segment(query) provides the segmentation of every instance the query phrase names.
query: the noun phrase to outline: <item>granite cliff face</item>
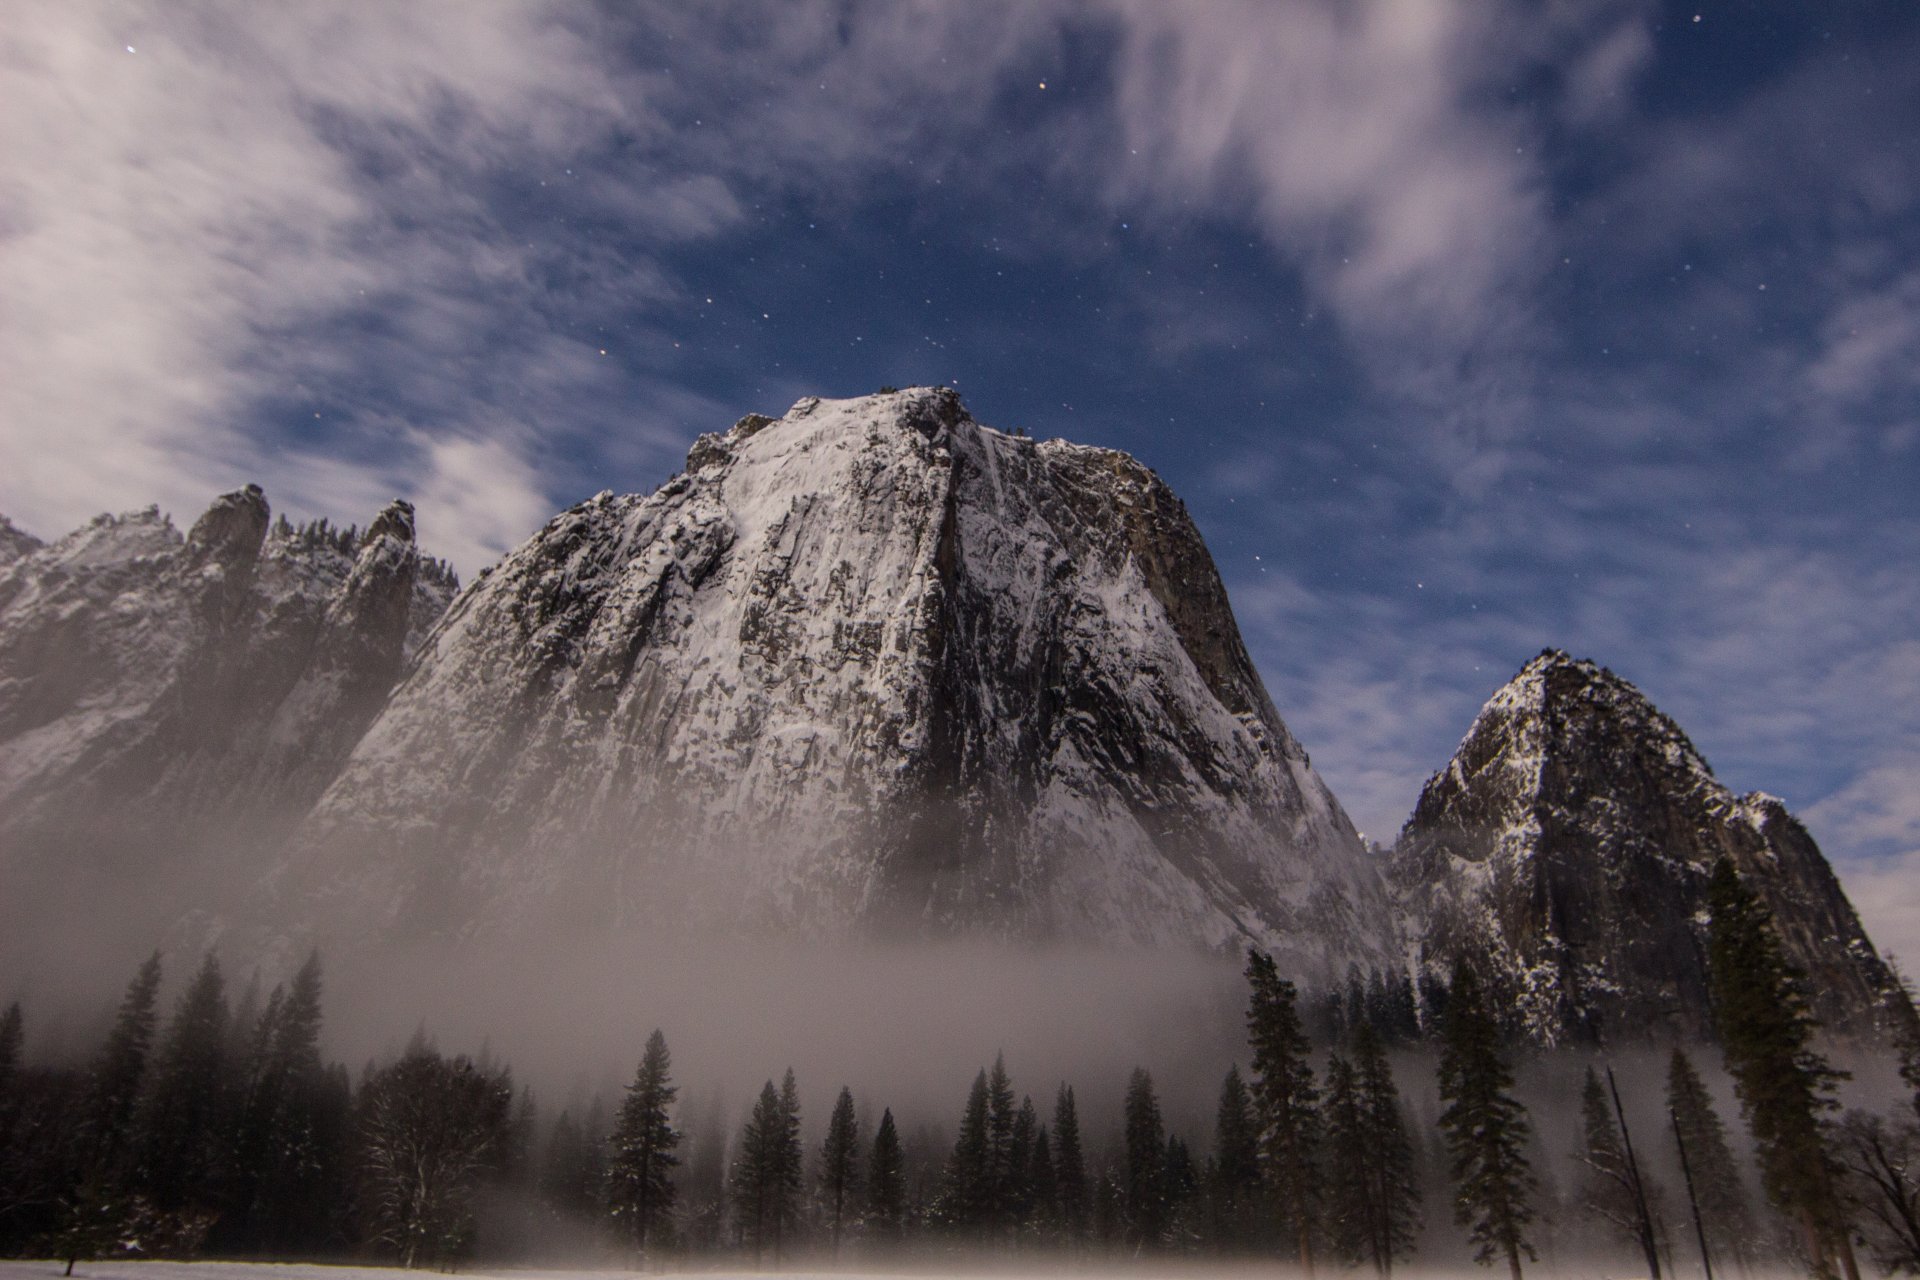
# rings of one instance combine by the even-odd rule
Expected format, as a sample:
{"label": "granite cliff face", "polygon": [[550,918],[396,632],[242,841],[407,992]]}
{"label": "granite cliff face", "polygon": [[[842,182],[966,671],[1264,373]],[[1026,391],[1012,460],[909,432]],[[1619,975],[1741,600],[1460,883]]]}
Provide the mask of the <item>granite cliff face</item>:
{"label": "granite cliff face", "polygon": [[1448,765],[1429,781],[1392,854],[1391,876],[1413,938],[1442,969],[1463,952],[1488,971],[1525,1032],[1540,1042],[1708,1031],[1705,894],[1708,875],[1717,859],[1729,856],[1771,907],[1791,959],[1806,972],[1816,1014],[1832,1029],[1872,1033],[1891,980],[1816,843],[1777,798],[1760,793],[1736,796],[1721,785],[1682,731],[1631,685],[1606,669],[1547,650],[1488,701]]}
{"label": "granite cliff face", "polygon": [[1144,467],[1118,452],[1006,435],[972,421],[951,391],[920,389],[844,401],[803,400],[779,421],[755,415],[692,446],[686,471],[649,496],[601,495],[561,515],[462,595],[311,815],[277,884],[278,899],[379,931],[454,934],[526,927],[534,920],[745,925],[826,937],[848,930],[1237,947],[1257,941],[1310,977],[1386,962],[1396,941],[1384,888],[1351,825],[1277,715],[1247,657],[1212,561],[1178,499]]}
{"label": "granite cliff face", "polygon": [[253,486],[219,497],[184,537],[157,509],[103,517],[47,545],[7,528],[0,540],[0,826],[7,870],[16,877],[36,863],[65,860],[75,880],[134,863],[151,870],[169,857],[198,856],[238,832],[270,845],[274,829],[305,813],[383,703],[408,651],[458,586],[443,565],[420,566],[409,505],[394,502],[357,539],[325,525],[274,525],[262,491]]}

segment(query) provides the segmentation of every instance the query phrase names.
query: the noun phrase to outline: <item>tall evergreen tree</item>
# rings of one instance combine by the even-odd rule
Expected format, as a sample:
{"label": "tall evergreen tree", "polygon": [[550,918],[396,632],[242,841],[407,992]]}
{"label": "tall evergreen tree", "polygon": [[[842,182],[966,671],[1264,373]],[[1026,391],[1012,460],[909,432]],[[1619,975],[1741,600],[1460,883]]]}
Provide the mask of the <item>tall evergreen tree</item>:
{"label": "tall evergreen tree", "polygon": [[1076,1245],[1085,1240],[1089,1227],[1092,1206],[1082,1147],[1075,1095],[1071,1086],[1063,1083],[1057,1093],[1053,1125],[1056,1180],[1061,1228],[1067,1243]]}
{"label": "tall evergreen tree", "polygon": [[1669,1060],[1666,1099],[1677,1141],[1683,1145],[1693,1192],[1710,1249],[1721,1258],[1734,1258],[1744,1266],[1757,1259],[1753,1249],[1755,1232],[1739,1168],[1707,1088],[1686,1052],[1676,1045]]}
{"label": "tall evergreen tree", "polygon": [[906,1185],[903,1152],[891,1111],[886,1109],[875,1132],[867,1178],[867,1199],[869,1219],[876,1233],[886,1240],[896,1240],[904,1227],[906,1215]]}
{"label": "tall evergreen tree", "polygon": [[135,1112],[140,1100],[157,1023],[157,999],[161,978],[161,962],[157,951],[142,964],[126,990],[111,1031],[90,1072],[85,1120],[87,1165],[102,1178],[118,1177],[127,1156]]}
{"label": "tall evergreen tree", "polygon": [[1059,1219],[1058,1180],[1049,1130],[1046,1124],[1037,1124],[1030,1154],[1027,1182],[1030,1204],[1030,1226],[1042,1240],[1050,1239],[1058,1229]]}
{"label": "tall evergreen tree", "polygon": [[1358,1030],[1352,1042],[1356,1092],[1369,1187],[1366,1224],[1367,1256],[1381,1276],[1390,1274],[1393,1263],[1412,1256],[1419,1223],[1420,1190],[1414,1162],[1414,1149],[1404,1119],[1398,1090],[1381,1040],[1367,1027]]}
{"label": "tall evergreen tree", "polygon": [[1709,881],[1709,973],[1714,1015],[1728,1069],[1754,1139],[1763,1185],[1771,1201],[1799,1226],[1810,1259],[1818,1275],[1831,1276],[1837,1263],[1852,1280],[1856,1275],[1837,1169],[1822,1119],[1836,1107],[1832,1089],[1842,1076],[1812,1047],[1816,1029],[1796,972],[1785,958],[1769,911],[1726,858],[1717,863]]}
{"label": "tall evergreen tree", "polygon": [[1327,1238],[1337,1258],[1351,1266],[1369,1258],[1368,1225],[1371,1217],[1373,1188],[1365,1148],[1365,1127],[1355,1069],[1347,1059],[1336,1053],[1328,1059],[1324,1108],[1327,1152],[1323,1209]]}
{"label": "tall evergreen tree", "polygon": [[230,1133],[235,1083],[229,1074],[228,1013],[224,983],[217,957],[210,951],[180,1000],[155,1053],[150,1084],[142,1098],[136,1117],[140,1186],[153,1203],[164,1210],[193,1209],[197,1214],[219,1210],[229,1189],[224,1182],[230,1171],[226,1141]]}
{"label": "tall evergreen tree", "polygon": [[1257,1215],[1260,1195],[1259,1132],[1250,1096],[1236,1067],[1231,1067],[1223,1082],[1216,1112],[1215,1140],[1210,1193],[1213,1209],[1212,1234],[1219,1244],[1230,1251],[1248,1247],[1257,1237]]}
{"label": "tall evergreen tree", "polygon": [[[236,1166],[242,1222],[238,1235],[243,1247],[282,1256],[309,1252],[321,1246],[328,1226],[322,1199],[341,1174],[346,1121],[329,1086],[318,1044],[322,1020],[322,971],[318,952],[310,954],[286,991],[277,988],[253,1026],[239,1107]],[[236,1018],[233,1039],[239,1040],[247,1027]]]}
{"label": "tall evergreen tree", "polygon": [[1249,948],[1246,976],[1251,989],[1247,1019],[1253,1076],[1252,1093],[1261,1128],[1261,1151],[1265,1177],[1280,1223],[1294,1244],[1302,1268],[1311,1271],[1321,1188],[1318,1167],[1322,1123],[1319,1111],[1319,1096],[1309,1058],[1311,1045],[1299,1018],[1295,984],[1280,978],[1270,956]]}
{"label": "tall evergreen tree", "polygon": [[1017,1233],[1029,1225],[1032,1208],[1032,1151],[1039,1127],[1037,1111],[1030,1097],[1023,1096],[1014,1116],[1009,1140],[1007,1180],[1004,1211],[1007,1226]]}
{"label": "tall evergreen tree", "polygon": [[821,1151],[821,1193],[829,1217],[832,1254],[838,1259],[846,1219],[852,1214],[860,1186],[860,1139],[851,1090],[843,1086],[836,1100]]}
{"label": "tall evergreen tree", "polygon": [[1168,1223],[1165,1134],[1158,1101],[1150,1074],[1142,1068],[1133,1069],[1124,1102],[1124,1138],[1125,1160],[1122,1182],[1123,1201],[1130,1244],[1137,1248],[1155,1248],[1162,1242]]}
{"label": "tall evergreen tree", "polygon": [[989,1084],[985,1070],[977,1074],[969,1090],[952,1153],[948,1160],[941,1195],[942,1216],[949,1225],[966,1235],[986,1232],[993,1214],[993,1163]]}
{"label": "tall evergreen tree", "polygon": [[757,1266],[765,1252],[771,1251],[777,1265],[787,1238],[787,1231],[797,1211],[799,1185],[792,1172],[799,1162],[792,1150],[794,1127],[789,1117],[797,1118],[797,1106],[791,1106],[769,1079],[764,1086],[742,1134],[731,1179],[733,1198],[743,1237],[751,1247]]}
{"label": "tall evergreen tree", "polygon": [[1524,1106],[1510,1093],[1514,1078],[1502,1052],[1500,1026],[1487,1004],[1477,973],[1463,958],[1455,965],[1442,1021],[1439,1090],[1445,1107],[1439,1120],[1449,1152],[1456,1221],[1469,1228],[1476,1260],[1486,1266],[1497,1256],[1505,1258],[1513,1280],[1522,1278],[1521,1256],[1536,1258],[1526,1231],[1535,1214],[1529,1199],[1536,1183],[1523,1151],[1531,1130]]}
{"label": "tall evergreen tree", "polygon": [[633,1082],[628,1088],[611,1137],[607,1177],[607,1201],[610,1215],[623,1226],[633,1255],[643,1262],[668,1223],[676,1199],[672,1170],[680,1164],[676,1152],[682,1138],[672,1124],[671,1111],[679,1089],[671,1080],[671,1057],[662,1032],[655,1028],[648,1040]]}
{"label": "tall evergreen tree", "polygon": [[1200,1225],[1195,1204],[1200,1186],[1200,1177],[1185,1139],[1176,1134],[1170,1134],[1167,1140],[1163,1164],[1163,1196],[1166,1204],[1167,1224],[1162,1237],[1168,1244],[1183,1250],[1189,1250],[1200,1241]]}
{"label": "tall evergreen tree", "polygon": [[1017,1116],[1014,1094],[1002,1054],[997,1054],[988,1078],[988,1124],[989,1140],[986,1229],[993,1238],[1002,1238],[1008,1233],[1014,1219],[1017,1197],[1014,1132]]}
{"label": "tall evergreen tree", "polygon": [[783,1195],[779,1203],[780,1214],[776,1221],[776,1261],[780,1249],[796,1242],[800,1234],[802,1197],[805,1188],[801,1109],[795,1074],[790,1067],[784,1071],[779,1099],[783,1139],[779,1149],[778,1168]]}

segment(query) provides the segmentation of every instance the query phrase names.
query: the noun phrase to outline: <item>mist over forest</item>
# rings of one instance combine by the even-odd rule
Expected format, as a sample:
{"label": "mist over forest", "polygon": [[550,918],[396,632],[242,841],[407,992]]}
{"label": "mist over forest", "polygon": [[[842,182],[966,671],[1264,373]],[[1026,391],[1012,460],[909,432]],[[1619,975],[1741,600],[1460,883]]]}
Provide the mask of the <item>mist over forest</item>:
{"label": "mist over forest", "polygon": [[[184,974],[149,959],[118,1001],[35,1017],[18,1001],[0,1019],[0,1251],[105,1258],[133,1256],[396,1260],[407,1266],[770,1267],[1092,1272],[1175,1267],[1236,1276],[1247,1266],[1392,1265],[1412,1275],[1455,1273],[1490,1238],[1458,1176],[1471,1147],[1449,1110],[1472,1101],[1462,1075],[1477,1052],[1510,1140],[1481,1176],[1513,1179],[1517,1257],[1551,1275],[1619,1274],[1647,1240],[1669,1274],[1697,1267],[1701,1231],[1718,1268],[1815,1267],[1833,1238],[1806,1234],[1775,1201],[1780,1131],[1746,1127],[1754,1059],[1701,1043],[1533,1046],[1511,1039],[1468,968],[1417,991],[1356,970],[1345,987],[1300,990],[1266,960],[953,943],[896,947],[734,943],[703,950],[612,945],[538,955],[449,946],[361,955],[335,969],[316,954],[273,986],[222,970],[212,951]],[[1863,1255],[1897,1270],[1920,1240],[1906,1231],[1907,1163],[1920,1148],[1920,1066],[1913,1044],[1818,1039],[1800,1051],[1834,1181],[1832,1208]],[[1675,1133],[1694,1146],[1684,1171]]]}

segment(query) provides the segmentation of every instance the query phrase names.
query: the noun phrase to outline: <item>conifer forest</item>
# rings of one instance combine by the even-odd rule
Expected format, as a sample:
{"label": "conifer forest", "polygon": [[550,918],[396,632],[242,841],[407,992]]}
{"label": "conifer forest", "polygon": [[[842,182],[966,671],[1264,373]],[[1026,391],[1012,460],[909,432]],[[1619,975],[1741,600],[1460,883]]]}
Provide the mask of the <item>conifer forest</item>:
{"label": "conifer forest", "polygon": [[775,1070],[740,1117],[689,1116],[666,1034],[651,1034],[623,1093],[554,1111],[489,1054],[446,1053],[423,1028],[399,1055],[353,1070],[324,1056],[324,963],[312,954],[287,985],[234,999],[217,958],[209,953],[167,1004],[158,954],[132,974],[104,1039],[83,1062],[44,1061],[34,1055],[29,1012],[16,1003],[0,1019],[0,1253],[65,1261],[131,1257],[359,1261],[419,1268],[568,1263],[640,1268],[1114,1263],[1265,1262],[1280,1270],[1366,1269],[1383,1276],[1414,1263],[1470,1259],[1514,1276],[1579,1260],[1653,1278],[1790,1266],[1824,1277],[1920,1271],[1920,1043],[1900,1037],[1893,1067],[1913,1092],[1881,1110],[1839,1107],[1842,1081],[1764,907],[1724,864],[1716,876],[1711,955],[1717,1042],[1638,1048],[1626,1107],[1619,1067],[1601,1045],[1530,1048],[1514,1036],[1472,965],[1420,983],[1354,972],[1344,991],[1304,994],[1258,949],[1246,953],[1245,1057],[1222,1079],[1207,1131],[1171,1129],[1150,1064],[1133,1065],[1118,1113],[1091,1114],[1070,1081],[1027,1081],[996,1055],[943,1115],[898,1114],[888,1100]]}

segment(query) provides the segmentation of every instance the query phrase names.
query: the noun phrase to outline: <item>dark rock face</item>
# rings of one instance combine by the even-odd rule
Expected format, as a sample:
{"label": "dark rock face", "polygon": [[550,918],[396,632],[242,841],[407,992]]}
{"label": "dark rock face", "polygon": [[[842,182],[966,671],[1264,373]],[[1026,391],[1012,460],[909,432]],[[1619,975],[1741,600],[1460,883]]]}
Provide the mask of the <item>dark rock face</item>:
{"label": "dark rock face", "polygon": [[0,868],[16,873],[38,861],[61,860],[76,881],[137,861],[147,870],[206,853],[237,832],[259,841],[306,811],[386,698],[420,626],[415,614],[438,616],[455,585],[441,565],[421,574],[408,505],[395,502],[356,543],[326,525],[271,527],[267,500],[257,486],[218,497],[184,537],[156,510],[100,518],[48,546],[28,541],[0,566],[0,833],[6,845]]}
{"label": "dark rock face", "polygon": [[1385,963],[1396,937],[1383,884],[1347,820],[1279,719],[1247,657],[1213,564],[1179,501],[1149,471],[1120,453],[1005,435],[973,422],[950,391],[922,389],[838,402],[804,400],[779,421],[755,415],[692,446],[686,472],[649,496],[600,496],[561,515],[462,596],[309,819],[280,882],[281,912],[320,902],[361,928],[452,933],[518,928],[546,915],[611,923],[664,919],[800,931],[950,932],[1232,948],[1257,940],[1310,976]]}
{"label": "dark rock face", "polygon": [[1429,962],[1443,968],[1463,952],[1482,964],[1527,1034],[1540,1041],[1708,1032],[1705,889],[1713,864],[1725,855],[1755,884],[1775,914],[1792,960],[1806,971],[1816,1014],[1831,1028],[1869,1034],[1883,1016],[1890,979],[1817,845],[1777,799],[1758,793],[1738,798],[1721,786],[1681,730],[1624,679],[1553,650],[1533,660],[1486,704],[1449,765],[1429,781],[1392,855],[1391,878]]}

